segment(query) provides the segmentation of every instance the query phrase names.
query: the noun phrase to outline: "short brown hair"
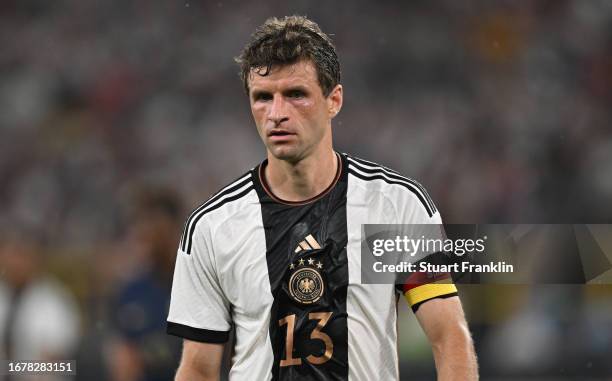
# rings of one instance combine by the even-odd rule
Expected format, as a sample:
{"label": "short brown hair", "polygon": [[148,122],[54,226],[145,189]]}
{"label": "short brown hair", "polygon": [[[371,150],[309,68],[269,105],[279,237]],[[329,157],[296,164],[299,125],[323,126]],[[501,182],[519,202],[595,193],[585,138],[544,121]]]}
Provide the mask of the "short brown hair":
{"label": "short brown hair", "polygon": [[328,35],[323,32],[316,23],[303,16],[287,16],[281,19],[274,17],[267,20],[255,30],[251,37],[251,41],[245,46],[240,55],[235,60],[240,66],[240,76],[243,82],[246,93],[249,92],[248,78],[252,69],[256,70],[258,74],[264,76],[268,75],[272,67],[292,64],[304,59],[310,59],[317,69],[318,81],[324,95],[328,96],[332,90],[340,82],[340,66],[334,45]]}

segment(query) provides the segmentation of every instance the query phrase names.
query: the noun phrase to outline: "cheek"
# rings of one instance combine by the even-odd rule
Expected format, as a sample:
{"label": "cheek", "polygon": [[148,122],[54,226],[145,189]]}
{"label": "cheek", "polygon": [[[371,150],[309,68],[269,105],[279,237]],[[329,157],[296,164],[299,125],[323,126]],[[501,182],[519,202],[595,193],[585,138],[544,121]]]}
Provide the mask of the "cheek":
{"label": "cheek", "polygon": [[254,120],[256,124],[258,130],[260,130],[263,125],[265,118],[266,112],[265,107],[261,106],[251,106],[251,112]]}
{"label": "cheek", "polygon": [[304,105],[304,106],[301,110],[302,116],[309,121],[310,127],[317,130],[324,130],[328,117],[327,110],[319,104],[315,102],[311,102],[309,103]]}
{"label": "cheek", "polygon": [[257,119],[261,117],[265,111],[263,106],[259,104],[254,104],[256,105],[251,105],[251,111],[254,118]]}
{"label": "cheek", "polygon": [[315,102],[307,101],[303,101],[295,105],[295,111],[299,114],[300,118],[306,121],[310,125],[317,124],[320,119],[320,111]]}

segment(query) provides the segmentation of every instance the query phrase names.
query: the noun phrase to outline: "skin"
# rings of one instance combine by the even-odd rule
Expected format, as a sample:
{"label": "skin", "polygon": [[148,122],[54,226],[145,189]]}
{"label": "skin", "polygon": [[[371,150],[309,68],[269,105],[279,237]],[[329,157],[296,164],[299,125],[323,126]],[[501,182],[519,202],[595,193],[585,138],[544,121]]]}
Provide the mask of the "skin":
{"label": "skin", "polygon": [[332,146],[331,120],[337,115],[342,106],[343,90],[341,85],[336,85],[326,98],[318,82],[316,68],[311,61],[303,60],[291,65],[273,68],[268,75],[262,76],[252,70],[249,79],[249,97],[251,110],[259,135],[267,149],[268,164],[265,171],[266,180],[273,193],[279,198],[290,201],[302,201],[318,195],[331,184],[336,173],[337,159]]}
{"label": "skin", "polygon": [[200,343],[188,340],[184,340],[183,348],[183,352],[180,365],[176,375],[175,381],[218,381],[220,378],[220,372],[224,348],[223,344]]}
{"label": "skin", "polygon": [[[341,85],[336,85],[326,97],[318,82],[315,66],[312,62],[304,60],[291,65],[273,68],[268,75],[262,76],[252,69],[249,79],[249,98],[252,114],[259,134],[267,150],[268,164],[265,171],[266,181],[276,197],[289,201],[303,201],[318,195],[331,184],[336,174],[337,158],[333,151],[331,121],[342,108],[343,90]],[[417,312],[417,317],[432,345],[439,380],[446,381],[456,380],[469,381],[478,379],[476,360],[471,339],[458,297],[444,299],[435,299],[423,304]],[[223,350],[223,344],[199,343],[185,340],[182,359],[175,381],[214,381],[219,379]]]}
{"label": "skin", "polygon": [[416,313],[416,317],[429,340],[433,351],[438,380],[443,381],[474,381],[479,379],[477,361],[473,344],[469,330],[459,298],[455,297],[433,299],[421,305]]}

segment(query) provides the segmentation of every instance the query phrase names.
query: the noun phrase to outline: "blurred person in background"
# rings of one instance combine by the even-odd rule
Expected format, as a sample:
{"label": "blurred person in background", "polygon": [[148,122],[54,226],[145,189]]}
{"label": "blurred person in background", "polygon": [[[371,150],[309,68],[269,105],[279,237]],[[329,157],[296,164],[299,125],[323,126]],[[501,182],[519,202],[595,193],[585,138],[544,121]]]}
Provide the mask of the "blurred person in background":
{"label": "blurred person in background", "polygon": [[115,333],[109,343],[106,351],[112,377],[116,381],[148,381],[167,380],[172,378],[180,355],[181,341],[177,338],[165,335],[165,318],[169,305],[171,281],[176,252],[176,238],[181,231],[182,207],[177,195],[167,188],[141,187],[134,190],[128,199],[127,210],[127,225],[126,234],[116,250],[122,251],[125,261],[122,270],[120,284],[110,303],[111,318]]}
{"label": "blurred person in background", "polygon": [[[67,361],[73,359],[78,345],[80,329],[80,319],[76,303],[72,296],[60,283],[45,272],[40,247],[32,238],[33,235],[20,232],[10,232],[0,238],[0,359],[16,360]],[[20,376],[19,380],[27,380],[25,376]]]}

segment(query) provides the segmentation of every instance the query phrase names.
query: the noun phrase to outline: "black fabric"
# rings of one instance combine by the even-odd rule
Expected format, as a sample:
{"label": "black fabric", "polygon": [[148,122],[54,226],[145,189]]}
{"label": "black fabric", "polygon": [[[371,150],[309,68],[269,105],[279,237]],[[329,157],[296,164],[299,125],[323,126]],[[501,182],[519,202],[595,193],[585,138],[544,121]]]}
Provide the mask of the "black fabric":
{"label": "black fabric", "polygon": [[218,331],[196,328],[172,322],[167,322],[167,332],[168,334],[180,337],[194,341],[209,343],[224,343],[228,341],[230,331]]}
{"label": "black fabric", "polygon": [[[260,179],[259,166],[253,170],[255,188],[260,199],[267,250],[266,255],[271,289],[274,299],[271,310],[271,319],[269,329],[274,355],[273,380],[348,380],[348,336],[346,303],[348,282],[346,202],[348,174],[346,157],[339,155],[341,161],[340,174],[337,183],[322,196],[302,205],[286,204],[267,193]],[[322,277],[323,293],[318,301],[309,304],[300,303],[291,294],[289,282],[292,275],[303,268],[315,268]],[[332,358],[321,364],[313,364],[306,359],[309,355],[319,357],[323,355],[326,346],[323,340],[311,337],[319,320],[309,318],[309,313],[331,313],[330,319],[320,331],[329,336],[333,345]],[[286,343],[288,324],[280,324],[280,320],[295,314],[292,357],[301,361],[301,365],[280,366],[281,361],[286,359]],[[310,235],[321,245],[319,249],[302,249],[296,254],[296,248]]]}

